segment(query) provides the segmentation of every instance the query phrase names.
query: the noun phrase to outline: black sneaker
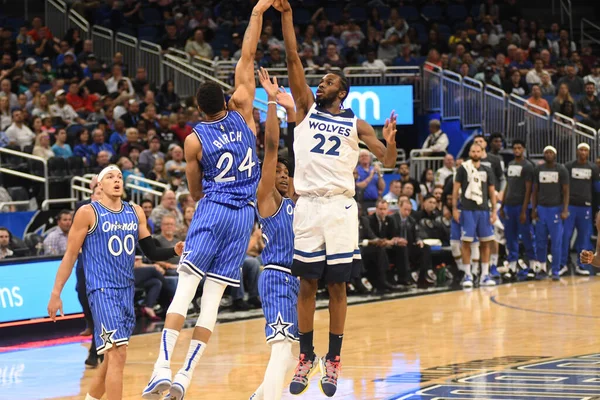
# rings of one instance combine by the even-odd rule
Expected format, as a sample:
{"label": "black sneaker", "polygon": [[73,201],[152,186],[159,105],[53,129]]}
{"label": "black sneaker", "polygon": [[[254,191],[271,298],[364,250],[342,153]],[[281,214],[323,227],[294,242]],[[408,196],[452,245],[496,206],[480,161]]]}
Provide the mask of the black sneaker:
{"label": "black sneaker", "polygon": [[238,299],[233,301],[232,308],[235,311],[248,311],[252,308],[251,307],[247,302],[242,299]]}
{"label": "black sneaker", "polygon": [[262,304],[261,300],[257,297],[253,297],[248,299],[248,304],[253,308],[258,309],[262,308]]}
{"label": "black sneaker", "polygon": [[85,361],[85,365],[91,368],[96,368],[99,364],[99,359],[97,355],[93,355],[91,353]]}

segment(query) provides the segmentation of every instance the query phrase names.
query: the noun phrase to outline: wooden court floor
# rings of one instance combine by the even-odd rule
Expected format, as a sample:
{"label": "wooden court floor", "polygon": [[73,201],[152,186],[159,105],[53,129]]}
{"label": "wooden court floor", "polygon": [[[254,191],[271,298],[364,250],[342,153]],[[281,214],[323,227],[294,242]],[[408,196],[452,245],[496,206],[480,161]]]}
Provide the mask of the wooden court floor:
{"label": "wooden court floor", "polygon": [[[402,399],[466,398],[489,399],[600,398],[600,365],[600,290],[600,278],[570,278],[559,281],[526,282],[489,289],[449,292],[353,306],[349,307],[342,354],[343,370],[336,399]],[[264,321],[257,319],[219,325],[196,371],[186,399],[247,400],[261,381],[270,351],[264,341]],[[94,371],[81,369],[87,351],[83,343],[45,349],[28,350],[0,355],[0,398],[55,398],[82,399]],[[134,336],[130,343],[125,374],[125,399],[137,399],[150,376],[158,348],[159,334]],[[316,313],[316,353],[321,354],[327,350],[328,312],[323,310]],[[174,371],[181,367],[192,330],[184,330],[180,336],[173,362]],[[324,399],[314,377],[308,392],[299,398],[284,393],[283,398]],[[7,367],[24,363],[18,379],[7,380]],[[52,391],[45,382],[68,386],[70,391]]]}

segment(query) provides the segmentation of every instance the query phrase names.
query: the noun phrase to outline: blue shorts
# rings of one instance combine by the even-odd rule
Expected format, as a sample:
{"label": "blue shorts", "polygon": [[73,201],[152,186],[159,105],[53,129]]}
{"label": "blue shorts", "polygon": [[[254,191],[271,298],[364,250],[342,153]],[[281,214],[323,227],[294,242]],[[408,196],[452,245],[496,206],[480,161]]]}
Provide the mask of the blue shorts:
{"label": "blue shorts", "polygon": [[262,302],[262,306],[266,321],[265,327],[266,343],[288,339],[298,342],[297,302],[300,284],[299,279],[288,273],[268,268],[268,265],[259,276],[259,294]]}
{"label": "blue shorts", "polygon": [[102,354],[114,346],[127,345],[136,323],[134,304],[134,285],[124,288],[105,288],[94,290],[88,294],[88,300],[94,324],[94,332],[97,349],[98,354]]}
{"label": "blue shorts", "polygon": [[452,217],[451,221],[450,232],[450,240],[453,241],[460,241],[461,239],[461,226]]}
{"label": "blue shorts", "polygon": [[185,248],[180,260],[179,269],[183,269],[197,275],[201,278],[205,277],[214,281],[236,287],[240,286],[241,269],[254,224],[256,215],[255,208],[249,204],[241,208],[237,208],[203,199],[199,202],[185,241]]}
{"label": "blue shorts", "polygon": [[461,213],[460,220],[462,229],[461,234],[461,241],[468,242],[472,242],[477,238],[483,242],[494,240],[494,228],[490,221],[490,211],[474,211],[462,210]]}

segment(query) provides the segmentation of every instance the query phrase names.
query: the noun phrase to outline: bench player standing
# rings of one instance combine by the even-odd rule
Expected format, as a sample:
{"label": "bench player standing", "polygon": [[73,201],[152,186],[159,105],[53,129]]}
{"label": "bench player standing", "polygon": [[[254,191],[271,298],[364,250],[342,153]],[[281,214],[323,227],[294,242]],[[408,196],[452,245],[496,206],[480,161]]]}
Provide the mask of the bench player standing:
{"label": "bench player standing", "polygon": [[[471,245],[476,237],[480,240],[481,271],[480,286],[495,286],[495,281],[489,276],[490,245],[494,238],[493,224],[496,220],[496,208],[495,183],[494,176],[490,168],[481,164],[481,159],[484,149],[480,144],[472,143],[469,153],[470,160],[463,163],[456,171],[453,188],[453,219],[461,225],[462,257],[465,275],[461,286],[468,288],[473,286],[472,267],[469,263],[471,259]],[[458,209],[458,202],[460,198],[461,210]],[[491,212],[489,202],[491,206]]]}
{"label": "bench player standing", "polygon": [[[293,160],[293,135],[295,123],[295,111],[292,96],[278,88],[276,77],[271,82],[268,72],[261,68],[259,75],[260,81],[268,95],[268,108],[265,129],[265,150],[261,178],[257,192],[257,205],[262,233],[266,244],[261,255],[264,267],[259,279],[259,292],[266,321],[265,332],[267,342],[271,347],[271,355],[262,384],[252,396],[250,400],[277,400],[281,398],[287,372],[294,368],[298,359],[292,352],[292,343],[298,341],[297,314],[297,301],[300,282],[291,273],[294,251],[293,217],[295,204],[298,198],[295,192],[293,182],[294,169]],[[286,108],[288,127],[287,141],[290,154],[290,163],[282,159],[278,159],[279,129],[277,114],[277,103]]]}
{"label": "bench player standing", "polygon": [[111,165],[102,170],[98,176],[98,184],[102,191],[101,199],[81,207],[76,214],[68,238],[67,249],[59,268],[48,306],[49,317],[55,320],[58,309],[63,316],[62,304],[60,294],[71,273],[80,252],[83,262],[87,293],[94,324],[94,338],[99,356],[105,354],[105,360],[97,371],[85,400],[96,400],[101,398],[106,391],[108,400],[117,400],[122,398],[123,376],[128,341],[135,325],[134,296],[134,268],[136,243],[138,243],[146,256],[155,261],[165,261],[176,255],[181,255],[183,248],[183,242],[178,242],[175,248],[157,248],[147,228],[146,217],[141,207],[122,201],[123,188],[124,184],[122,174],[117,166]]}
{"label": "bench player standing", "polygon": [[[256,154],[256,128],[253,116],[253,103],[255,95],[255,81],[254,60],[262,24],[263,13],[272,5],[273,0],[260,0],[254,7],[244,37],[241,57],[237,64],[235,74],[235,90],[227,106],[221,86],[212,82],[203,83],[196,94],[199,111],[206,115],[205,120],[197,124],[185,142],[186,174],[191,194],[198,204],[186,238],[186,246],[178,268],[179,278],[175,296],[168,310],[160,342],[160,347],[152,376],[141,396],[146,399],[160,399],[164,391],[169,390],[169,400],[181,400],[185,395],[197,364],[204,352],[215,326],[220,302],[227,285],[240,287],[241,267],[254,225],[256,213],[254,205],[258,183],[260,178],[259,161]],[[172,354],[179,334],[183,326],[189,305],[202,278],[206,278],[203,289],[200,312],[183,366],[172,380],[171,365]]]}
{"label": "bench player standing", "polygon": [[[387,149],[376,136],[373,128],[366,122],[357,118],[350,109],[342,109],[342,104],[349,92],[349,86],[344,76],[330,73],[321,78],[315,98],[307,84],[302,64],[298,52],[291,7],[287,0],[276,0],[274,5],[282,14],[282,26],[287,59],[290,87],[296,104],[297,122],[294,145],[296,170],[294,180],[296,191],[300,196],[295,208],[294,225],[295,235],[293,273],[301,278],[298,305],[298,317],[300,341],[300,359],[289,390],[293,394],[300,394],[305,391],[318,362],[321,370],[320,388],[329,398],[335,394],[340,368],[340,357],[347,306],[346,284],[351,278],[353,260],[361,257],[358,248],[358,221],[356,217],[355,186],[353,172],[358,160],[358,143],[361,139],[370,150],[387,168],[395,165],[397,154],[395,141],[396,127],[396,117],[394,112],[384,126],[384,136],[387,142]],[[313,331],[315,303],[318,281],[322,277],[328,285],[330,321],[329,350],[325,358],[317,359],[313,346]]]}

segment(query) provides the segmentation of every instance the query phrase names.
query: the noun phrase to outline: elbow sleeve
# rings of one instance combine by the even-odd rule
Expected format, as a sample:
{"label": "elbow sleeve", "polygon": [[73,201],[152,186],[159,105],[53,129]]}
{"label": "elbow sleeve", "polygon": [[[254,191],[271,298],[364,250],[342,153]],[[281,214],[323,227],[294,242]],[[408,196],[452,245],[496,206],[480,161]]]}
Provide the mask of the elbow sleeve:
{"label": "elbow sleeve", "polygon": [[151,236],[149,236],[139,241],[140,247],[144,253],[150,260],[155,261],[166,261],[173,257],[178,256],[175,252],[174,248],[158,248],[155,243]]}

